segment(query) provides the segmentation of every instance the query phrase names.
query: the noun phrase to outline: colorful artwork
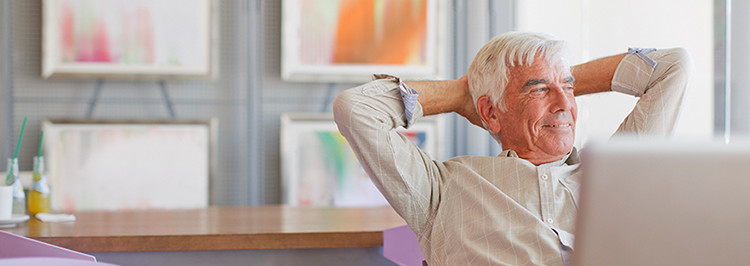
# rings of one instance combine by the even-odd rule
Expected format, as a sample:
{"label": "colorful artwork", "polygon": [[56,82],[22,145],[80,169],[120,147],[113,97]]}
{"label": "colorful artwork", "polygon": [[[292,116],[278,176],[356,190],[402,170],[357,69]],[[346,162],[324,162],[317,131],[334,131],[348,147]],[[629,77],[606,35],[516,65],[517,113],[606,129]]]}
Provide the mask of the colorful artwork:
{"label": "colorful artwork", "polygon": [[435,77],[439,74],[438,63],[436,19],[438,0],[284,0],[283,32],[282,73],[284,79],[313,81],[366,80],[373,73],[390,73],[403,76]]}
{"label": "colorful artwork", "polygon": [[47,173],[52,191],[50,201],[52,210],[66,212],[100,210],[145,209],[153,208],[164,209],[199,208],[208,206],[210,166],[210,125],[206,123],[160,124],[114,124],[54,122],[46,121],[42,124],[45,135],[45,152]]}
{"label": "colorful artwork", "polygon": [[[285,115],[282,119],[282,163],[283,203],[302,206],[379,206],[388,204],[385,199],[372,182],[357,159],[344,137],[339,133],[333,120],[329,117],[312,116],[306,115],[301,116]],[[442,121],[426,119],[421,123],[417,123],[408,130],[399,131],[419,147],[435,157],[439,156],[438,147],[438,132]]]}
{"label": "colorful artwork", "polygon": [[206,75],[210,73],[211,50],[210,35],[210,0],[161,0],[157,1],[139,0],[44,0],[44,76],[69,74],[150,75]]}
{"label": "colorful artwork", "polygon": [[[392,0],[376,1],[370,0],[360,1],[302,1],[299,34],[300,41],[305,44],[298,47],[300,52],[302,63],[315,65],[336,64],[399,64],[426,65],[427,0],[412,1]],[[394,43],[392,36],[400,41]]]}

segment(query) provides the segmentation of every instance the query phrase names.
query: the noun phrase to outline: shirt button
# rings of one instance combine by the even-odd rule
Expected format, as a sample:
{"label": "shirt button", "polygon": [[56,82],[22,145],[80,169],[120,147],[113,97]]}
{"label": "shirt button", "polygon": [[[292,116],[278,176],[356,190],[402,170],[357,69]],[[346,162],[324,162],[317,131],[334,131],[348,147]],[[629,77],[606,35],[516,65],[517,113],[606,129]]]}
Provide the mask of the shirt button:
{"label": "shirt button", "polygon": [[545,174],[540,177],[544,180],[547,180],[548,178],[549,177]]}
{"label": "shirt button", "polygon": [[547,223],[551,224],[555,221],[551,218],[547,218],[546,222],[547,220]]}

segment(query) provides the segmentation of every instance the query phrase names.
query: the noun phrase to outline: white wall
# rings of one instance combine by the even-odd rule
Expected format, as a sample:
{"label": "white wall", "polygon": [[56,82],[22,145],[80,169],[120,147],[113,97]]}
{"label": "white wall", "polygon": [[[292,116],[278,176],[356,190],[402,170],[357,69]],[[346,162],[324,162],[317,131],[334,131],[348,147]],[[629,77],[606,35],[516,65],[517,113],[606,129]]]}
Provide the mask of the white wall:
{"label": "white wall", "polygon": [[[674,133],[675,138],[708,139],[713,136],[713,0],[684,1],[680,0],[646,0],[614,1],[574,0],[561,1],[551,0],[518,0],[516,4],[516,26],[517,30],[546,32],[568,41],[570,50],[568,54],[570,63],[575,64],[617,53],[625,52],[628,47],[652,47],[659,48],[682,47],[687,49],[692,56],[695,67],[683,104],[683,108]],[[623,117],[632,109],[635,98],[615,93],[578,97],[579,111],[578,134],[576,146],[580,146],[588,140],[608,138],[616,129]]]}

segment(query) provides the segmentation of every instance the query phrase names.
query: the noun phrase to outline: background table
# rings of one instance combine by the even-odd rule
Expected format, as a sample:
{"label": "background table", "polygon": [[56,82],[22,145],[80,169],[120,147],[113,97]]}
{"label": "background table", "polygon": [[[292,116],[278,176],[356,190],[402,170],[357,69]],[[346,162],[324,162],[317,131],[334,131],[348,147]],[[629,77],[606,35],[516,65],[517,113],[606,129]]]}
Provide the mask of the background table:
{"label": "background table", "polygon": [[[276,256],[293,256],[297,253],[302,254],[300,258],[306,265],[314,265],[317,257],[321,265],[325,265],[323,258],[337,259],[340,264],[342,258],[357,260],[359,266],[369,264],[349,255],[357,253],[367,254],[365,260],[372,261],[372,265],[382,265],[384,261],[372,258],[382,245],[382,233],[385,229],[406,224],[390,207],[360,208],[324,208],[271,205],[266,206],[214,207],[186,210],[137,210],[106,212],[87,212],[75,213],[77,220],[73,222],[55,223],[43,223],[33,218],[17,227],[4,230],[70,249],[95,255],[101,261],[124,264],[121,259],[134,264],[180,264],[187,260],[199,265],[202,255],[212,255],[205,253],[184,253],[192,252],[221,251],[224,258],[234,256],[243,260],[253,257],[254,264],[261,265],[264,260],[271,264],[281,262]],[[172,251],[177,257],[167,260],[159,259],[169,255]],[[138,261],[138,255],[142,257],[149,255],[148,261]],[[255,250],[251,252],[240,253],[227,251]],[[286,262],[294,263],[297,261],[284,258]],[[337,249],[345,253],[338,255]],[[351,248],[366,248],[361,250]]]}

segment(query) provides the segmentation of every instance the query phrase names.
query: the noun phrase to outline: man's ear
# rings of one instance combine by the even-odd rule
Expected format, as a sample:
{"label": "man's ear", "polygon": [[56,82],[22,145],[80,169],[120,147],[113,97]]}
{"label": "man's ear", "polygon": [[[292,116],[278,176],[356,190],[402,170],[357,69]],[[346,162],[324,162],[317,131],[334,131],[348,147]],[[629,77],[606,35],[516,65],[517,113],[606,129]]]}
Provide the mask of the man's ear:
{"label": "man's ear", "polygon": [[486,126],[488,130],[495,133],[499,132],[501,128],[500,117],[499,118],[500,113],[499,109],[487,95],[478,98],[477,103],[477,111],[480,117]]}

